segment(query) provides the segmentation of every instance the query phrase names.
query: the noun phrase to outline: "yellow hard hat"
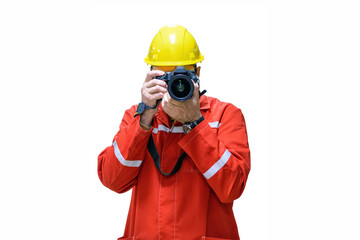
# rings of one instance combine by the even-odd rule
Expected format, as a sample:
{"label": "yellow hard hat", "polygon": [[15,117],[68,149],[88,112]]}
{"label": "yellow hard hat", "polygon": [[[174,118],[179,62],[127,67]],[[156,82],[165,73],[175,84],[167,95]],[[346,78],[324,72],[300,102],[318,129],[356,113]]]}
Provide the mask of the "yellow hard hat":
{"label": "yellow hard hat", "polygon": [[194,38],[187,30],[187,29],[179,25],[174,26],[166,26],[160,29],[153,39],[149,49],[148,55],[145,59],[145,63],[155,66],[178,66],[191,65],[202,61],[204,57],[200,52],[197,44]]}

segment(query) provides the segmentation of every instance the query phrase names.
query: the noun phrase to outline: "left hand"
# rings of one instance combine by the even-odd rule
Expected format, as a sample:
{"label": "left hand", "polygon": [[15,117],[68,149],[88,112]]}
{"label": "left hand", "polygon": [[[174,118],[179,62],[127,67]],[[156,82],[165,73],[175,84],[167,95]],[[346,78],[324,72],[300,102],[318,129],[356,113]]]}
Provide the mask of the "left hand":
{"label": "left hand", "polygon": [[197,83],[194,83],[194,92],[191,98],[183,102],[177,101],[171,98],[168,92],[167,92],[162,100],[161,105],[162,103],[162,109],[172,118],[182,123],[195,121],[201,117],[199,98],[199,87]]}

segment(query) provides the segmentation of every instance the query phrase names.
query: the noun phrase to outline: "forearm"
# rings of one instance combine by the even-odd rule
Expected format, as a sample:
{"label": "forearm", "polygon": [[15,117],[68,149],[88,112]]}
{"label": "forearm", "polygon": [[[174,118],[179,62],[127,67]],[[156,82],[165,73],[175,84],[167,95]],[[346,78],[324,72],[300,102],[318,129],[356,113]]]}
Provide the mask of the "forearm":
{"label": "forearm", "polygon": [[142,129],[147,131],[151,129],[154,115],[155,115],[158,110],[156,109],[146,109],[140,116],[140,125]]}
{"label": "forearm", "polygon": [[230,122],[224,122],[222,126],[226,123],[228,128],[217,136],[206,121],[203,121],[186,135],[178,144],[191,158],[206,180],[222,202],[231,202],[240,196],[244,189],[250,169],[250,153],[247,141],[245,125],[241,128]]}
{"label": "forearm", "polygon": [[101,182],[107,187],[116,192],[123,192],[129,189],[136,183],[136,179],[143,160],[145,158],[147,142],[152,131],[145,131],[141,129],[139,116],[134,118],[128,111],[125,115],[123,120],[119,131],[116,135],[113,140],[112,146],[107,147],[98,157],[98,172]]}

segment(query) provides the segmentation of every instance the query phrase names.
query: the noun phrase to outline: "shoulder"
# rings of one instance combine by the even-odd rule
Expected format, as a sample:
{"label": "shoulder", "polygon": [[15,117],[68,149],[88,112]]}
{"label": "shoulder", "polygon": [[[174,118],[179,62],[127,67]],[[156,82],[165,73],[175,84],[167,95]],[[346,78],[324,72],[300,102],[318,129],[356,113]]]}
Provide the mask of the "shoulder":
{"label": "shoulder", "polygon": [[218,122],[218,126],[223,126],[222,128],[226,127],[235,128],[239,129],[245,126],[245,120],[242,112],[240,108],[237,107],[233,104],[228,102],[224,102],[216,98],[212,97],[207,97],[210,106],[209,110],[211,110],[207,113],[208,121],[211,122]]}
{"label": "shoulder", "polygon": [[129,108],[125,110],[123,116],[122,121],[130,122],[133,119],[136,112],[137,107],[137,103],[136,105],[133,105]]}
{"label": "shoulder", "polygon": [[125,110],[126,113],[134,115],[136,111],[138,104],[134,105],[133,105],[129,108]]}
{"label": "shoulder", "polygon": [[209,103],[210,107],[210,111],[213,113],[217,112],[220,113],[230,113],[234,111],[239,112],[241,113],[241,109],[237,107],[233,104],[228,102],[224,102],[214,97],[207,96],[207,99]]}

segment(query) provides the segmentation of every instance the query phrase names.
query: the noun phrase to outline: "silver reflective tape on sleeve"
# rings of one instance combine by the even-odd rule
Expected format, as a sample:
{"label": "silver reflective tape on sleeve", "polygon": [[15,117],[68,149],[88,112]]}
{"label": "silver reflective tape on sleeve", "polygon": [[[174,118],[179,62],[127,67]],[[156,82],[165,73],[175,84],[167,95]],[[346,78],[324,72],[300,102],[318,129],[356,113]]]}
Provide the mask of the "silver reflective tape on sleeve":
{"label": "silver reflective tape on sleeve", "polygon": [[169,132],[169,128],[164,125],[158,125],[158,128],[153,128],[153,131],[151,131],[155,134],[156,134],[160,131],[163,131],[168,133]]}
{"label": "silver reflective tape on sleeve", "polygon": [[220,128],[218,127],[222,124],[218,122],[218,121],[216,122],[211,122],[207,123],[209,124],[211,128]]}
{"label": "silver reflective tape on sleeve", "polygon": [[128,161],[130,160],[125,160],[120,151],[117,144],[116,139],[113,143],[114,151],[115,155],[122,165],[129,167],[139,167],[141,165],[142,161],[140,160],[134,160]]}
{"label": "silver reflective tape on sleeve", "polygon": [[172,133],[183,133],[184,131],[183,132],[183,127],[181,126],[174,126],[170,129],[164,125],[158,125],[158,128],[153,128],[153,133],[156,134],[160,131],[163,131],[167,133],[171,132]]}
{"label": "silver reflective tape on sleeve", "polygon": [[219,160],[208,170],[203,174],[206,179],[208,179],[210,178],[220,170],[226,163],[230,157],[231,155],[231,153],[226,149],[225,151]]}
{"label": "silver reflective tape on sleeve", "polygon": [[183,126],[174,126],[171,130],[172,133],[184,133],[183,128]]}
{"label": "silver reflective tape on sleeve", "polygon": [[159,125],[158,127],[159,131],[164,131],[168,133],[169,132],[169,128],[164,125]]}

